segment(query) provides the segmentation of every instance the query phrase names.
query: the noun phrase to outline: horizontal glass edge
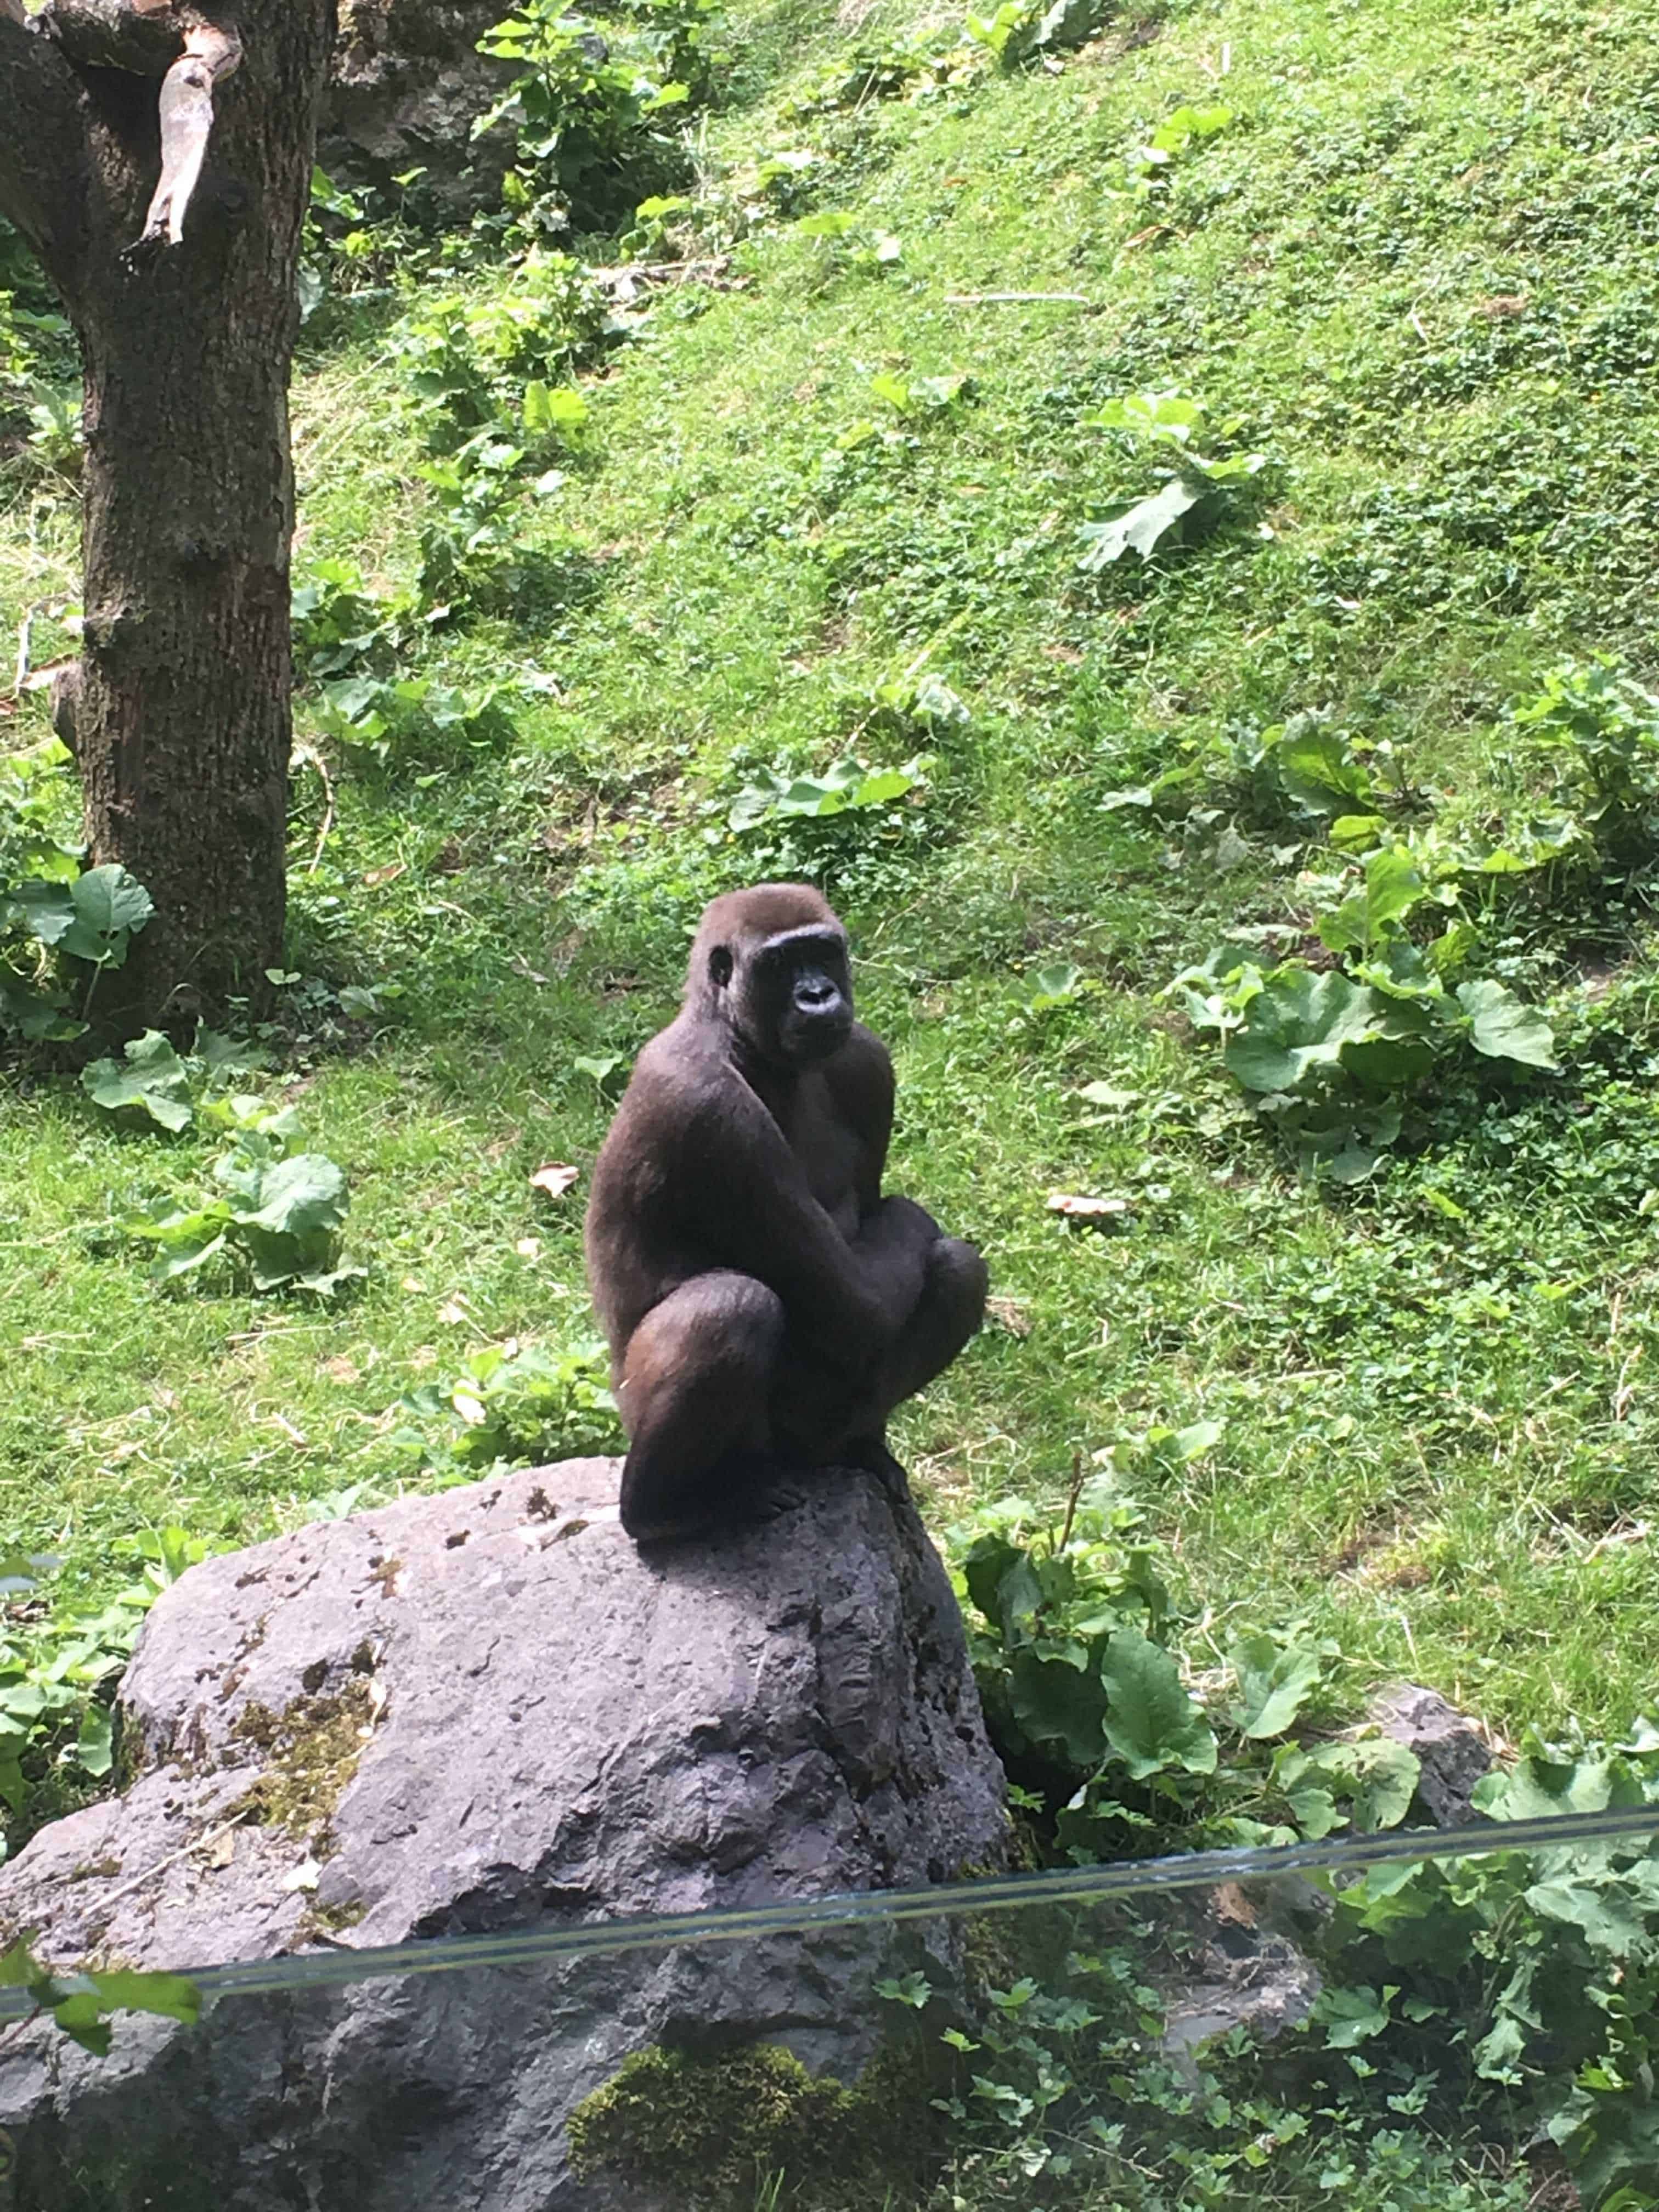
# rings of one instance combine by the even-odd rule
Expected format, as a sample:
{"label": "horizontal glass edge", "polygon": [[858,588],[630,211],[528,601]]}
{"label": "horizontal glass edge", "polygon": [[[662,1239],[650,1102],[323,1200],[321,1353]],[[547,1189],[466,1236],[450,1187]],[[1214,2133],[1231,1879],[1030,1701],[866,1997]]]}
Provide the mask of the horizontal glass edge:
{"label": "horizontal glass edge", "polygon": [[[263,1960],[163,1969],[185,1974],[207,1999],[343,1987],[374,1978],[528,1964],[701,1943],[730,1942],[860,1923],[980,1914],[1046,1905],[1080,1905],[1235,1882],[1266,1881],[1289,1874],[1342,1875],[1387,1863],[1408,1864],[1659,1836],[1659,1806],[1543,1816],[1437,1830],[1396,1830],[1268,1848],[1241,1847],[903,1889],[842,1893],[761,1905],[430,1938],[391,1946],[356,1948],[336,1937],[325,1948]],[[37,2008],[24,1989],[0,1989],[0,2022],[29,2017]],[[77,1978],[65,1975],[63,1986],[77,1987]]]}

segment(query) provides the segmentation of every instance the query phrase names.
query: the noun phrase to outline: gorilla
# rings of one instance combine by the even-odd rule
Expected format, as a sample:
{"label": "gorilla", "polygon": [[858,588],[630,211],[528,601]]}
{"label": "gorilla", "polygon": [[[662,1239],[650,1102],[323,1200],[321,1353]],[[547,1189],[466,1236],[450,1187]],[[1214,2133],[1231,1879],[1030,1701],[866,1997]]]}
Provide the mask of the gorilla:
{"label": "gorilla", "polygon": [[611,1351],[612,1379],[629,1441],[621,1493],[622,1523],[637,1542],[682,1537],[767,1510],[769,1480],[780,1463],[887,1465],[884,1427],[893,1409],[944,1370],[981,1324],[987,1272],[975,1247],[945,1235],[919,1205],[881,1192],[896,1092],[890,1059],[880,1040],[854,1020],[846,931],[827,902],[809,885],[766,884],[718,897],[705,909],[692,948],[682,1012],[642,1051],[596,1164],[585,1229],[589,1285]]}

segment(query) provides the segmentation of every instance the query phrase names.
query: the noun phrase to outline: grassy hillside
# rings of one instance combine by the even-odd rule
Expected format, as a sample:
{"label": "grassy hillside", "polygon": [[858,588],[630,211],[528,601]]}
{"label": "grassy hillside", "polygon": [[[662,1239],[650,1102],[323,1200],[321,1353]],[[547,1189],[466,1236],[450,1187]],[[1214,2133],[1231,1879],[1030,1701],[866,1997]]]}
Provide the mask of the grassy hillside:
{"label": "grassy hillside", "polygon": [[[746,16],[669,211],[634,239],[577,238],[588,263],[653,262],[624,333],[534,356],[543,382],[581,391],[586,422],[541,429],[495,508],[456,512],[428,471],[459,441],[500,305],[562,330],[549,276],[340,217],[295,392],[308,682],[295,787],[293,935],[276,1053],[308,1141],[349,1172],[349,1251],[368,1273],[332,1300],[255,1295],[226,1267],[156,1285],[120,1226],[135,1205],[201,1193],[222,1139],[118,1126],[66,1078],[0,1074],[0,1529],[66,1560],[61,1588],[100,1597],[131,1577],[135,1542],[168,1525],[220,1545],[456,1471],[444,1395],[486,1347],[533,1343],[555,1363],[511,1407],[514,1444],[550,1453],[596,1437],[576,1189],[553,1200],[529,1182],[540,1163],[590,1163],[629,1056],[672,1009],[692,921],[713,890],[767,873],[813,873],[854,927],[864,1012],[893,1044],[902,1089],[892,1178],[988,1251],[998,1318],[896,1436],[937,1522],[1006,1492],[1063,1499],[1076,1455],[1119,1450],[1216,1654],[1237,1623],[1304,1620],[1340,1642],[1347,1698],[1397,1669],[1437,1684],[1505,1730],[1621,1728],[1652,1696],[1655,1012],[1641,851],[1455,885],[1489,977],[1549,1013],[1559,1073],[1462,1054],[1407,1095],[1401,1133],[1361,1181],[1302,1173],[1166,988],[1227,937],[1312,955],[1330,817],[1273,782],[1275,732],[1294,715],[1322,714],[1400,822],[1493,846],[1555,805],[1556,756],[1511,712],[1565,656],[1648,672],[1659,543],[1653,191],[1659,64],[1643,10],[1440,1],[1211,0],[1129,15],[1050,65],[900,70],[907,18],[791,7]],[[70,463],[44,438],[0,477],[0,625],[48,659],[76,588]],[[1263,462],[1221,482],[1205,535],[1088,572],[1082,526],[1163,483],[1182,449],[1112,424],[1111,401],[1173,390],[1205,410],[1186,450]],[[918,779],[887,803],[728,826],[738,795],[854,758]],[[382,732],[322,689],[349,675],[457,687],[453,710],[377,695]],[[1049,1210],[1054,1192],[1127,1200],[1103,1231]],[[34,692],[0,724],[9,745],[45,734]],[[1218,1423],[1207,1450],[1123,1440]],[[509,350],[494,388],[519,407],[526,369]],[[330,639],[374,634],[330,671]]]}

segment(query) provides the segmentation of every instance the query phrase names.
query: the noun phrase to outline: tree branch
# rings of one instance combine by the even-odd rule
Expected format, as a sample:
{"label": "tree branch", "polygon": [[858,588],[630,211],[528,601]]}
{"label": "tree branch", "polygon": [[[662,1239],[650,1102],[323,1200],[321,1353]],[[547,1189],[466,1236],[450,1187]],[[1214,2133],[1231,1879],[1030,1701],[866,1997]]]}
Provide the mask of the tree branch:
{"label": "tree branch", "polygon": [[187,33],[185,55],[166,72],[159,96],[162,163],[161,175],[140,237],[128,254],[164,240],[175,246],[182,242],[184,216],[198,182],[214,120],[214,87],[234,72],[242,58],[241,44],[234,31],[199,22]]}
{"label": "tree branch", "polygon": [[76,179],[84,161],[86,143],[79,113],[79,89],[67,58],[44,33],[40,19],[27,20],[18,0],[0,0],[0,212],[23,233],[50,267],[60,261],[68,234],[78,228],[82,200]]}

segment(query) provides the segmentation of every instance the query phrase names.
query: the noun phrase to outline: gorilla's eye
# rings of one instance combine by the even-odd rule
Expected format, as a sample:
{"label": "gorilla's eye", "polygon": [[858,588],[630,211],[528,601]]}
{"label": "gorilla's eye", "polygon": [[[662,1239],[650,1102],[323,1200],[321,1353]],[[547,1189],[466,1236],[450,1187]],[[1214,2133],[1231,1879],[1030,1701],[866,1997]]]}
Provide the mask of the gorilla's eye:
{"label": "gorilla's eye", "polygon": [[716,946],[710,952],[708,964],[709,979],[717,988],[723,988],[730,982],[733,967],[732,955],[729,948],[725,946]]}

